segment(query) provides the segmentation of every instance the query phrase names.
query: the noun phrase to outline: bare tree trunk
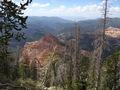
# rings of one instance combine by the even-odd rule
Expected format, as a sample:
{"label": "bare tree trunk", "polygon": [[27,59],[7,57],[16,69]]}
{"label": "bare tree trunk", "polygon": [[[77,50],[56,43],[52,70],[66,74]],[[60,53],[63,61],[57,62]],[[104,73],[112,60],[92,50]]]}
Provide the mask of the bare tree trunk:
{"label": "bare tree trunk", "polygon": [[100,85],[100,80],[101,82],[100,78],[101,80],[101,71],[102,57],[103,50],[105,49],[106,39],[105,33],[107,26],[107,21],[108,7],[108,1],[110,0],[102,0],[104,1],[103,12],[103,20],[102,25],[103,23],[102,27],[103,25],[102,32],[97,32],[100,34],[97,35],[97,39],[96,39],[94,44],[95,46],[94,47],[93,58],[93,62],[95,62],[94,75],[95,75],[94,80],[93,90],[98,90]]}
{"label": "bare tree trunk", "polygon": [[101,44],[100,47],[98,49],[99,53],[98,57],[99,57],[96,63],[96,81],[97,79],[96,84],[96,90],[98,90],[100,85],[100,83],[101,79],[100,81],[101,75],[101,69],[102,59],[102,55],[104,48],[105,50],[106,42],[106,38],[105,33],[107,26],[107,22],[108,8],[108,1],[110,0],[104,0],[104,6],[103,10],[104,8],[103,17],[103,28],[102,32],[103,30],[102,37],[99,38],[101,38],[101,42],[100,40]]}
{"label": "bare tree trunk", "polygon": [[73,45],[71,40],[69,43],[69,47],[67,48],[68,50],[67,54],[68,56],[68,62],[69,60],[68,65],[68,77],[67,75],[68,79],[68,87],[71,89],[73,77],[73,55],[74,51],[73,50]]}
{"label": "bare tree trunk", "polygon": [[80,78],[81,67],[80,69],[81,65],[80,61],[81,63],[80,58],[81,58],[81,54],[80,50],[81,52],[80,48],[79,43],[80,45],[80,27],[76,26],[76,36],[75,47],[75,51],[74,56],[75,54],[74,61],[74,65],[73,63],[74,67],[74,78],[75,82],[81,81],[80,80],[81,76]]}

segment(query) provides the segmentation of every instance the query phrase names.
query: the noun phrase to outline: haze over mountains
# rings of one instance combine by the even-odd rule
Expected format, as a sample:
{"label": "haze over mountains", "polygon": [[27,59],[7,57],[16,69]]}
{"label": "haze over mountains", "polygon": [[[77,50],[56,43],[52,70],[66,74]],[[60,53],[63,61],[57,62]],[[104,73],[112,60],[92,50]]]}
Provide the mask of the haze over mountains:
{"label": "haze over mountains", "polygon": [[[24,46],[25,42],[39,40],[39,39],[47,34],[52,34],[59,37],[60,39],[62,34],[63,38],[66,34],[67,36],[71,33],[74,33],[75,31],[75,22],[73,21],[64,19],[57,17],[44,17],[46,16],[40,17],[32,16],[28,18],[27,23],[27,29],[23,30],[25,32],[25,36],[27,39],[23,41],[22,41],[21,45]],[[93,20],[85,20],[76,22],[78,25],[79,26],[80,26],[81,33],[85,34],[93,32],[97,30],[101,27],[100,23],[100,19],[95,19]],[[120,18],[110,18],[109,20],[108,18],[109,26],[116,28],[120,28]]]}
{"label": "haze over mountains", "polygon": [[[73,21],[64,19],[57,17],[48,17],[42,16],[44,17],[29,17],[27,21],[28,27],[28,29],[35,29],[34,32],[37,28],[38,29],[41,31],[45,31],[43,32],[50,33],[48,32],[52,33],[56,33],[58,31],[64,30],[64,28],[73,27],[75,26],[75,22],[76,23],[79,25],[80,25],[82,31],[84,32],[93,31],[98,27],[101,25],[99,25],[100,23],[100,19],[86,20],[84,20],[76,22]],[[120,18],[111,18],[109,19],[108,20],[109,25],[108,23],[108,25],[112,27],[120,28],[119,22],[120,24]],[[52,32],[50,31],[51,29],[52,31]],[[49,31],[48,29],[49,27]],[[89,27],[89,31],[88,29]]]}

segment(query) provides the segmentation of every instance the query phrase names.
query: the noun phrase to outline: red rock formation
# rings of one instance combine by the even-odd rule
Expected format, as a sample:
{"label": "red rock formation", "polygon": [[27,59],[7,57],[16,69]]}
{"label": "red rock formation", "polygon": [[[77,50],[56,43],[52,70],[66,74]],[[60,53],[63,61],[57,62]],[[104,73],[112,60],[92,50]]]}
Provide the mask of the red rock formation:
{"label": "red rock formation", "polygon": [[115,38],[120,38],[120,29],[118,28],[109,27],[106,31],[105,34],[110,37]]}
{"label": "red rock formation", "polygon": [[[39,40],[37,41],[31,42],[27,42],[24,47],[23,50],[21,58],[21,60],[25,60],[23,59],[28,58],[30,61],[31,64],[32,60],[36,60],[38,64],[39,62],[40,64],[48,61],[49,59],[50,54],[54,52],[58,54],[60,54],[64,52],[64,46],[61,45],[62,42],[54,36],[50,34],[47,35]],[[57,47],[55,51],[54,48],[56,47]]]}
{"label": "red rock formation", "polygon": [[[24,46],[21,57],[20,61],[21,60],[25,60],[26,58],[30,61],[30,65],[31,64],[33,60],[37,60],[35,61],[40,64],[44,64],[48,62],[50,59],[51,58],[49,58],[52,53],[59,54],[60,54],[64,55],[65,47],[64,48],[65,43],[64,43],[54,36],[50,34],[49,34],[45,36],[44,37],[37,41],[31,42],[27,42]],[[82,54],[86,57],[91,57],[92,54],[88,51],[82,50]]]}
{"label": "red rock formation", "polygon": [[[108,27],[105,32],[105,35],[110,38],[120,38],[120,28],[118,28]],[[99,31],[96,31],[90,34],[91,35],[95,36],[93,35],[97,34],[96,35],[102,34],[102,30],[97,30]]]}

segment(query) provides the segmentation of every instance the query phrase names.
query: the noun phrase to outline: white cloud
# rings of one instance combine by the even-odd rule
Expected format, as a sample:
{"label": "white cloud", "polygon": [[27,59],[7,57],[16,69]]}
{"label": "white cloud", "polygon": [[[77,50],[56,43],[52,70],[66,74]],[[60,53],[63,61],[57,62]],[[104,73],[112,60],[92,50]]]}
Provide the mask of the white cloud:
{"label": "white cloud", "polygon": [[[40,9],[43,7],[48,6],[50,5],[48,4],[49,5],[45,4],[34,4],[36,3],[32,4],[32,6],[41,7],[41,8],[35,8],[35,9],[31,7],[29,8],[33,9],[29,12],[28,10],[26,13],[26,15],[37,16],[78,16],[88,18],[97,18],[101,17],[102,13],[101,15],[101,11],[103,7],[99,4],[100,5],[94,4],[92,4],[83,6],[79,6],[67,7],[63,5],[60,5],[59,7],[51,9],[46,9],[48,8]],[[117,7],[113,6],[109,8],[110,13],[110,17],[111,16],[119,17],[120,11],[120,7]],[[34,13],[35,12],[37,13]]]}
{"label": "white cloud", "polygon": [[87,5],[83,7],[82,6],[82,11],[85,12],[96,12],[98,11],[103,7],[99,6],[98,6],[95,4],[91,5]]}
{"label": "white cloud", "polygon": [[120,12],[120,7],[111,7],[110,10],[110,12]]}
{"label": "white cloud", "polygon": [[50,13],[52,13],[60,15],[66,15],[66,16],[70,15],[74,16],[75,15],[84,14],[82,13],[86,14],[84,13],[90,13],[95,12],[93,13],[99,12],[99,11],[102,7],[101,6],[97,6],[96,4],[92,5],[88,5],[81,7],[83,6],[78,6],[70,7],[68,8],[62,5],[59,7],[55,9],[50,10]]}
{"label": "white cloud", "polygon": [[27,0],[18,0],[20,1],[14,0],[10,0],[12,1],[19,6],[20,6],[20,2],[21,3],[23,4],[27,2]]}
{"label": "white cloud", "polygon": [[42,7],[40,8],[45,7],[46,7],[50,5],[49,3],[43,4],[38,3],[34,3],[33,2],[32,7]]}
{"label": "white cloud", "polygon": [[53,9],[50,11],[56,12],[60,12],[65,10],[67,8],[65,6],[61,5],[61,6],[55,9]]}
{"label": "white cloud", "polygon": [[[99,5],[93,4],[89,5],[88,5],[81,7],[83,6],[76,6],[68,8],[64,6],[63,5],[55,9],[53,9],[49,12],[56,14],[58,13],[59,16],[59,14],[64,15],[77,15],[81,14],[85,13],[83,14],[94,13],[101,13],[101,11],[103,7]],[[120,13],[120,7],[111,7],[109,8],[110,12],[115,13]]]}

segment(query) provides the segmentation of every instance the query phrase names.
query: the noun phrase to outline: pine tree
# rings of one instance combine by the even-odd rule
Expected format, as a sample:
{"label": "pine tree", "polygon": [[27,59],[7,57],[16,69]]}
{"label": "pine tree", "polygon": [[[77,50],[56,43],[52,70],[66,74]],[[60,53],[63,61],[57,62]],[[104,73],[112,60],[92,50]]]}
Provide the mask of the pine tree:
{"label": "pine tree", "polygon": [[116,52],[112,55],[107,58],[105,66],[106,68],[106,74],[105,72],[106,76],[104,81],[105,85],[105,89],[108,88],[108,90],[119,90],[120,86],[119,85],[119,78],[120,80],[119,73],[119,53],[120,51]]}
{"label": "pine tree", "polygon": [[[2,62],[1,66],[0,67],[2,68],[1,72],[5,74],[7,76],[9,76],[10,72],[9,70],[10,66],[9,68],[9,63],[11,62],[9,58],[9,57],[11,54],[10,50],[9,52],[9,47],[11,39],[12,39],[14,36],[16,40],[21,41],[21,39],[24,39],[24,33],[19,32],[24,28],[26,28],[26,21],[28,17],[24,17],[22,11],[23,11],[27,8],[25,7],[28,6],[29,2],[30,4],[32,0],[27,0],[24,4],[20,4],[20,6],[16,5],[12,0],[1,0],[0,3],[0,48],[1,46],[0,55],[0,62]],[[16,31],[16,35],[14,34]]]}
{"label": "pine tree", "polygon": [[37,74],[38,70],[37,69],[37,64],[36,60],[33,60],[32,62],[30,72],[31,70],[31,77],[33,80],[37,80],[38,75]]}
{"label": "pine tree", "polygon": [[22,65],[23,73],[23,78],[30,78],[30,62],[28,58],[24,58],[26,59],[23,61],[23,67]]}

